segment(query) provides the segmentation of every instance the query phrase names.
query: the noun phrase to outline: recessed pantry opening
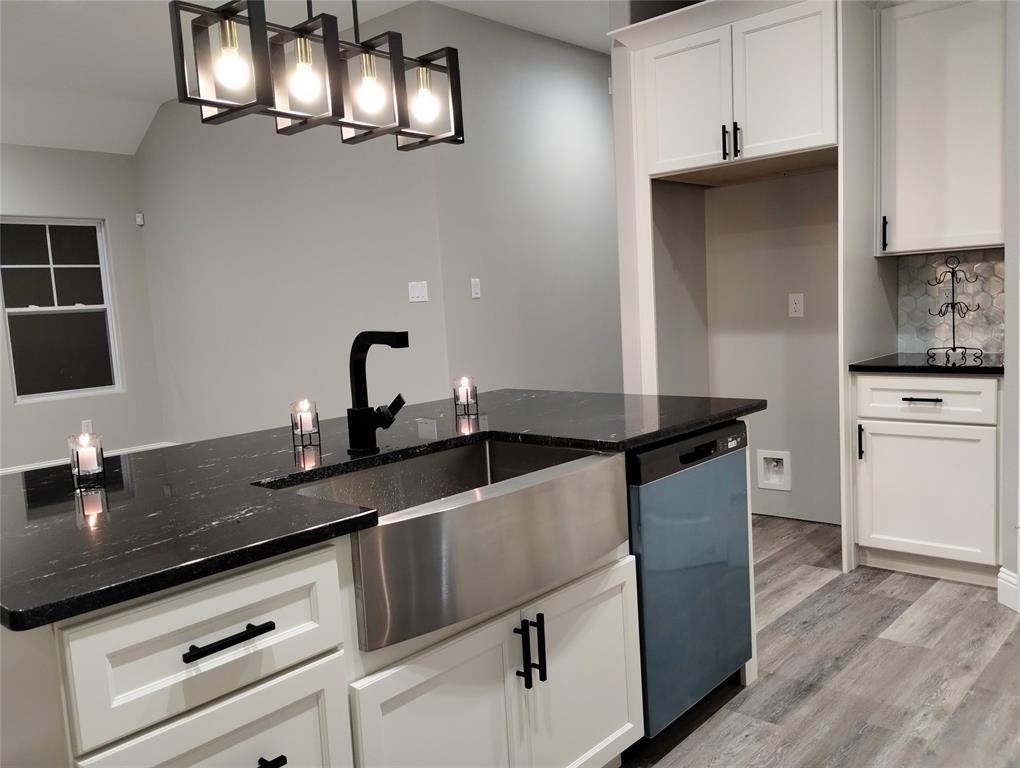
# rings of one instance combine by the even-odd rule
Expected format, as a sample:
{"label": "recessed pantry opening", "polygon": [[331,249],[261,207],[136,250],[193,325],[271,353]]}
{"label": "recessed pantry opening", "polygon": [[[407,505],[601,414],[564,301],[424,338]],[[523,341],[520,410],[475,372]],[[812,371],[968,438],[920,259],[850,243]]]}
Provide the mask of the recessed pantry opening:
{"label": "recessed pantry opening", "polygon": [[[723,177],[699,174],[697,184],[673,179],[651,181],[656,290],[656,334],[659,393],[680,395],[707,391],[712,397],[738,397],[753,390],[769,401],[769,409],[749,418],[750,454],[789,455],[789,468],[798,468],[789,485],[758,481],[761,467],[752,462],[750,492],[754,513],[834,524],[840,523],[838,301],[838,171],[832,164],[755,178],[730,173]],[[803,294],[803,317],[790,317],[789,294]],[[831,163],[835,156],[830,153],[816,160]]]}

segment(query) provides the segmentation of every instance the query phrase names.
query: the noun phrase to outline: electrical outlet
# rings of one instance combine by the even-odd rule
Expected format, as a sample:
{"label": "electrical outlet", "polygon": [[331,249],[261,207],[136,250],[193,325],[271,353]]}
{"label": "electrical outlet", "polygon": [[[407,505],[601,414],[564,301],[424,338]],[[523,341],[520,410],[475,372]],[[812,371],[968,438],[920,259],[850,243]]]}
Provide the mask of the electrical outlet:
{"label": "electrical outlet", "polygon": [[788,295],[789,317],[792,318],[800,318],[804,317],[804,293],[791,293]]}
{"label": "electrical outlet", "polygon": [[143,227],[145,223],[144,217],[144,213],[139,211],[135,215],[135,221],[137,226]]}
{"label": "electrical outlet", "polygon": [[471,278],[470,282],[471,292],[471,299],[481,299],[481,287],[479,278]]}
{"label": "electrical outlet", "polygon": [[91,434],[93,431],[93,425],[91,419],[86,419],[81,421],[81,432],[85,434]]}
{"label": "electrical outlet", "polygon": [[413,281],[408,283],[408,288],[409,302],[414,303],[427,302],[429,301],[427,281]]}
{"label": "electrical outlet", "polygon": [[791,455],[789,451],[770,450],[757,449],[757,482],[759,488],[786,491],[792,491]]}

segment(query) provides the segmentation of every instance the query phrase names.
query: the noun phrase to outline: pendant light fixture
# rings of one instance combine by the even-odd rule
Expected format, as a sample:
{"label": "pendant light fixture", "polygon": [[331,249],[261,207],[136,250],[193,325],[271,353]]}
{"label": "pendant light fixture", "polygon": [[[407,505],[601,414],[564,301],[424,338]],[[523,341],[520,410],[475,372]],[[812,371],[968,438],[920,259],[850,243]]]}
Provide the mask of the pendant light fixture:
{"label": "pendant light fixture", "polygon": [[[399,150],[408,150],[439,143],[462,144],[464,139],[458,55],[455,48],[445,47],[416,58],[405,57],[401,35],[393,30],[361,42],[356,0],[352,0],[354,42],[340,40],[337,17],[326,14],[313,15],[311,0],[307,0],[308,19],[292,28],[266,21],[264,0],[233,0],[213,9],[182,0],[170,0],[172,41],[179,102],[200,105],[203,123],[222,123],[251,113],[275,117],[277,133],[292,134],[322,125],[338,126],[343,143],[358,143],[384,135],[394,135]],[[408,71],[414,69],[414,90],[409,94]]]}

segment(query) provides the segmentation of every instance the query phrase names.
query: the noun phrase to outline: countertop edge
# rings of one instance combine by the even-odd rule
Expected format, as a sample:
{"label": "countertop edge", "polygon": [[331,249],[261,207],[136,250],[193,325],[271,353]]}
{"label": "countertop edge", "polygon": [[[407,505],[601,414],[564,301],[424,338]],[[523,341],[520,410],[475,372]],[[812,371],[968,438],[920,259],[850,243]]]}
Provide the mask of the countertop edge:
{"label": "countertop edge", "polygon": [[26,609],[12,609],[5,605],[0,605],[0,625],[12,631],[26,631],[67,619],[73,618],[137,598],[149,596],[168,589],[236,569],[375,526],[379,518],[373,509],[334,522],[300,530],[291,534],[190,562],[125,582],[111,585],[83,595]]}

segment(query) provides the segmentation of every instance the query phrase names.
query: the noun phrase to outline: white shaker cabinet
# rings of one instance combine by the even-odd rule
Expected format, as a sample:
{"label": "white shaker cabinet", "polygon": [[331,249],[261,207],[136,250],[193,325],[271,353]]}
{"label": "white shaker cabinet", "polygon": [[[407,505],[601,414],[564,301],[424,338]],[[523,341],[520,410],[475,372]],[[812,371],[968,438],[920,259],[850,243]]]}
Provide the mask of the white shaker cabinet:
{"label": "white shaker cabinet", "polygon": [[880,21],[880,216],[883,222],[878,251],[889,253],[967,248],[1003,244],[1005,88],[1005,4],[998,0],[951,2],[922,0],[882,9]]}
{"label": "white shaker cabinet", "polygon": [[769,12],[658,44],[640,51],[636,89],[641,94],[637,108],[644,126],[645,163],[651,176],[769,155],[778,155],[837,144],[836,35],[834,2],[830,0],[807,0]]}
{"label": "white shaker cabinet", "polygon": [[729,158],[731,150],[732,98],[730,25],[720,27],[655,46],[644,52],[645,135],[649,172],[653,174],[719,163]]}
{"label": "white shaker cabinet", "polygon": [[522,610],[525,618],[544,626],[548,673],[546,682],[536,679],[533,690],[526,692],[533,767],[539,768],[589,765],[600,768],[644,734],[643,721],[635,571],[631,566],[611,568],[543,598]]}
{"label": "white shaker cabinet", "polygon": [[526,763],[526,746],[516,672],[520,667],[520,642],[513,630],[519,626],[519,615],[515,612],[467,633],[411,659],[351,685],[355,748],[361,768],[472,768],[479,766],[502,768]]}
{"label": "white shaker cabinet", "polygon": [[734,155],[743,159],[837,144],[836,46],[835,4],[827,0],[808,0],[732,24],[733,70],[733,112],[736,129]]}
{"label": "white shaker cabinet", "polygon": [[996,427],[953,424],[865,420],[860,422],[860,457],[857,470],[858,543],[865,546],[981,564],[996,564]]}
{"label": "white shaker cabinet", "polygon": [[[351,685],[356,750],[361,768],[533,766],[537,768],[602,767],[643,735],[635,564],[631,556],[472,631]],[[531,688],[525,682],[525,663],[531,657]]]}

